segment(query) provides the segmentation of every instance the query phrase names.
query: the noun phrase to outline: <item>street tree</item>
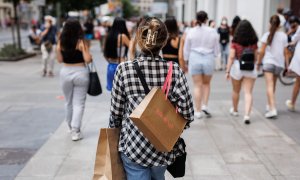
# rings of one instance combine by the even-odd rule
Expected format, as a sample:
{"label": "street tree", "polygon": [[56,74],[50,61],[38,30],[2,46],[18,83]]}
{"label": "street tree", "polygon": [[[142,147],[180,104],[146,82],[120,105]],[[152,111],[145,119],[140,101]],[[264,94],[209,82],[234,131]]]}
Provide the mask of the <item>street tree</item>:
{"label": "street tree", "polygon": [[132,5],[130,0],[122,0],[121,3],[122,1],[123,17],[125,18],[129,18],[134,16],[138,16],[139,15],[139,11]]}

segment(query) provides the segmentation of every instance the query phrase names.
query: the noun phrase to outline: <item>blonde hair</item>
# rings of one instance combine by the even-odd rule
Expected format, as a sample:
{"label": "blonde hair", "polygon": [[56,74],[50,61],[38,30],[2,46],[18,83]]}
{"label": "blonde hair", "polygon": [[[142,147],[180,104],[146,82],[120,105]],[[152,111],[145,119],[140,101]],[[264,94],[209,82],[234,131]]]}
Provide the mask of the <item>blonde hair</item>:
{"label": "blonde hair", "polygon": [[168,33],[167,29],[165,25],[162,21],[155,17],[151,17],[146,19],[141,22],[137,30],[137,31],[134,44],[138,44],[141,49],[142,52],[146,54],[157,55],[159,52],[165,45],[167,41],[168,37]]}

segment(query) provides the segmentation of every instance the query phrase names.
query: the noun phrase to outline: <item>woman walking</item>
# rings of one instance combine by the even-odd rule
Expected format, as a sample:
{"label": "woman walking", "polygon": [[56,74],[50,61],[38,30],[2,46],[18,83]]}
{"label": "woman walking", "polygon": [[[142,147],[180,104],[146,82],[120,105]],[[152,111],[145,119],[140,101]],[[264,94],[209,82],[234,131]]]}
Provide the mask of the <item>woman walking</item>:
{"label": "woman walking", "polygon": [[[245,114],[243,119],[245,124],[250,124],[250,116],[252,105],[253,100],[252,93],[253,87],[257,76],[257,72],[254,66],[255,62],[255,56],[257,53],[257,46],[258,38],[255,31],[252,26],[250,22],[246,20],[242,20],[237,27],[234,34],[231,46],[227,67],[226,72],[226,78],[229,79],[231,77],[233,89],[232,96],[233,107],[230,110],[230,114],[234,116],[238,116],[238,106],[241,88],[243,87],[245,94]],[[252,52],[254,57],[253,60],[253,70],[242,70],[240,65],[242,56],[245,52],[246,49],[248,53]]]}
{"label": "woman walking", "polygon": [[292,40],[291,45],[295,45],[296,46],[295,50],[294,55],[289,66],[289,71],[295,72],[297,76],[296,79],[296,81],[294,85],[292,94],[291,99],[286,101],[286,105],[289,110],[291,111],[295,111],[295,106],[297,97],[299,93],[300,87],[300,44],[299,46],[300,38],[300,29],[299,22],[298,18],[296,18],[292,21],[290,21],[291,27],[291,31],[295,31],[295,34],[292,36]]}
{"label": "woman walking", "polygon": [[[141,50],[142,55],[133,61],[127,61],[122,63],[118,66],[114,80],[112,92],[110,122],[108,126],[113,127],[121,128],[119,144],[119,150],[126,174],[128,180],[148,180],[152,179],[159,180],[164,180],[164,174],[168,165],[174,162],[175,158],[182,155],[184,151],[180,140],[178,141],[171,152],[159,152],[150,142],[137,127],[129,117],[131,113],[143,99],[146,95],[142,84],[138,77],[134,63],[138,65],[145,79],[146,83],[150,89],[154,87],[162,87],[168,72],[169,64],[168,62],[159,57],[159,52],[165,44],[168,38],[168,32],[163,22],[156,18],[146,18],[139,26],[135,37],[138,46]],[[172,82],[168,97],[174,106],[178,106],[178,111],[187,121],[186,129],[193,120],[193,105],[186,78],[184,74],[177,63],[172,63],[173,69]]]}
{"label": "woman walking", "polygon": [[220,40],[221,58],[221,70],[224,70],[226,68],[228,56],[229,50],[230,32],[230,27],[228,26],[227,19],[226,17],[223,17],[221,23],[220,27],[218,28],[218,32],[220,35]]}
{"label": "woman walking", "polygon": [[107,90],[111,91],[115,72],[118,65],[120,63],[124,61],[128,50],[130,39],[129,33],[127,29],[125,20],[123,18],[117,17],[116,17],[110,30],[105,41],[104,51],[104,55],[109,64],[108,63],[107,72],[107,87],[106,85]]}
{"label": "woman walking", "polygon": [[196,118],[202,118],[202,112],[208,117],[212,116],[208,109],[208,102],[210,91],[210,84],[214,69],[214,64],[215,58],[219,53],[219,36],[215,29],[211,28],[206,25],[208,18],[207,13],[203,11],[197,12],[197,19],[198,25],[190,30],[186,37],[184,45],[184,59],[188,64],[188,72],[192,75],[194,86],[194,90],[195,106],[196,110],[195,115]]}
{"label": "woman walking", "polygon": [[175,62],[179,64],[183,64],[184,62],[182,58],[179,58],[183,56],[179,56],[180,41],[181,39],[179,35],[179,30],[177,22],[175,18],[174,17],[170,17],[166,19],[165,24],[167,28],[169,37],[166,44],[162,49],[163,59],[167,61],[171,61]]}
{"label": "woman walking", "polygon": [[72,140],[75,141],[82,139],[81,128],[81,123],[84,111],[87,91],[89,82],[89,72],[85,65],[86,63],[90,63],[92,61],[92,57],[88,50],[88,46],[83,39],[84,39],[84,34],[80,24],[77,20],[67,20],[63,28],[57,47],[57,58],[59,63],[63,63],[63,66],[60,72],[60,76],[62,88],[66,101],[65,105],[66,111],[66,119],[68,126],[71,131],[72,135]]}
{"label": "woman walking", "polygon": [[261,40],[262,44],[258,61],[258,71],[260,68],[260,64],[263,63],[263,69],[267,87],[267,96],[268,100],[265,117],[268,118],[273,118],[277,117],[277,114],[275,98],[275,94],[277,78],[285,67],[285,62],[289,63],[288,62],[287,45],[288,47],[288,38],[286,34],[280,30],[280,19],[278,15],[273,15],[270,19],[269,24],[270,22],[270,27],[268,32],[264,34]]}

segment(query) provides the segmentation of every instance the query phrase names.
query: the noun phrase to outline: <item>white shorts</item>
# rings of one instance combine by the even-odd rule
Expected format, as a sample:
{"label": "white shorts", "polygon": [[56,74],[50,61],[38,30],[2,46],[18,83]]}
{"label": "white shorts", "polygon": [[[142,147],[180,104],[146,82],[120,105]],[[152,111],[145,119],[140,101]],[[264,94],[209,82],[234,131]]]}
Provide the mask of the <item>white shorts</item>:
{"label": "white shorts", "polygon": [[257,77],[257,71],[255,67],[254,70],[250,71],[240,70],[240,65],[238,60],[234,60],[234,62],[232,66],[230,71],[230,75],[233,79],[237,80],[241,80],[244,77],[256,79]]}

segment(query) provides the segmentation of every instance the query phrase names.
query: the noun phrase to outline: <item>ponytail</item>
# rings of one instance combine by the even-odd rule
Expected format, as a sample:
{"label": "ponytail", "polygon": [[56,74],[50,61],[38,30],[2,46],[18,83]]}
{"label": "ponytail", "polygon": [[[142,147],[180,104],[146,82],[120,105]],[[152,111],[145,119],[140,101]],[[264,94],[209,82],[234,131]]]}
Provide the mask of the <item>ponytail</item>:
{"label": "ponytail", "polygon": [[270,18],[270,22],[269,20],[271,26],[270,27],[270,33],[267,39],[267,45],[271,45],[275,34],[280,24],[280,20],[278,15],[274,15]]}

